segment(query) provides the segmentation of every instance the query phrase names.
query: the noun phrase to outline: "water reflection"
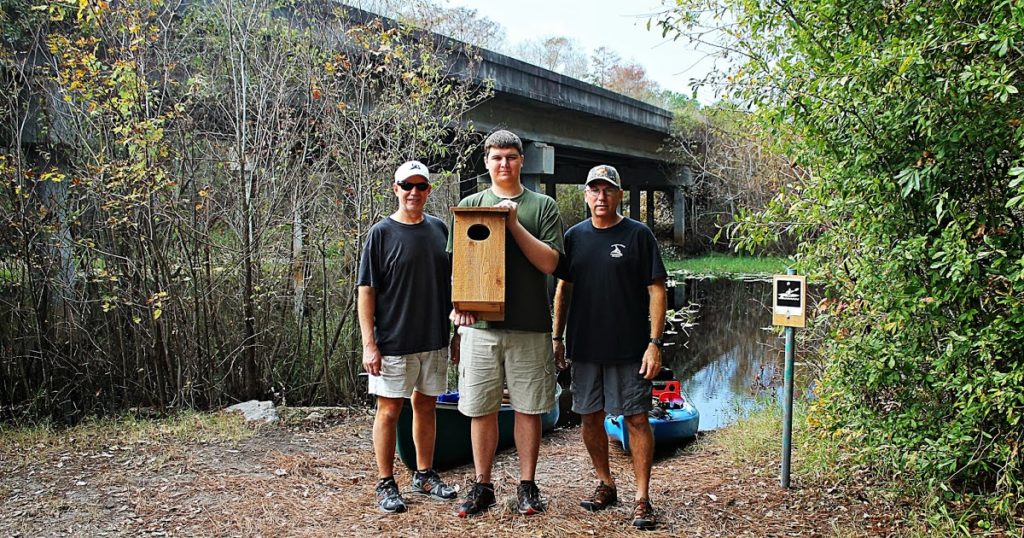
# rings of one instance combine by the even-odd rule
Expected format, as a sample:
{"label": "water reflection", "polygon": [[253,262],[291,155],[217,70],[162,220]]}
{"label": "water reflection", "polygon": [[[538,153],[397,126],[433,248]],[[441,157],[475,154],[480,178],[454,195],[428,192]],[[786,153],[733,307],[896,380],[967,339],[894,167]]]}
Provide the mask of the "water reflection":
{"label": "water reflection", "polygon": [[771,282],[718,279],[678,281],[670,291],[670,308],[677,310],[689,309],[693,314],[690,320],[694,325],[683,328],[679,322],[674,323],[677,332],[667,340],[673,344],[665,348],[664,362],[682,383],[683,392],[700,412],[700,430],[710,430],[725,426],[736,420],[741,411],[752,406],[757,396],[776,393],[782,384],[784,356],[783,340],[771,328]]}

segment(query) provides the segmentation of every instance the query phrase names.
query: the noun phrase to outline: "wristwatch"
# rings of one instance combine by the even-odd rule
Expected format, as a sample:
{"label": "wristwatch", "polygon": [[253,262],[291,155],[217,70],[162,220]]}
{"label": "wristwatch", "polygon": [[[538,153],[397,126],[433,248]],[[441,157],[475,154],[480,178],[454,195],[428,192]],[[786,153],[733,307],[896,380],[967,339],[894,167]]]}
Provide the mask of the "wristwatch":
{"label": "wristwatch", "polygon": [[664,346],[662,339],[657,337],[654,337],[649,340],[650,343],[653,344],[660,349]]}

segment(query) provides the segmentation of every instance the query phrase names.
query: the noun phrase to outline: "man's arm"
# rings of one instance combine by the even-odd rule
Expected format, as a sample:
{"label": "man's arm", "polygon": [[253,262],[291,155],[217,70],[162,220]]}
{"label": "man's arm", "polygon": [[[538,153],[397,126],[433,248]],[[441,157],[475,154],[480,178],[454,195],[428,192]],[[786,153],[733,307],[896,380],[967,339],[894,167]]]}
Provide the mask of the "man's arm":
{"label": "man's arm", "polygon": [[553,273],[558,263],[559,254],[557,250],[533,236],[523,225],[516,220],[510,223],[509,229],[518,246],[527,258],[537,269],[545,274],[549,274]]}
{"label": "man's arm", "polygon": [[374,376],[379,376],[382,361],[382,357],[376,343],[374,333],[375,301],[376,294],[375,289],[369,286],[358,286],[357,309],[363,347],[363,365],[366,372]]}
{"label": "man's arm", "polygon": [[567,367],[564,341],[567,309],[572,297],[572,284],[563,280],[559,280],[556,290],[554,300],[554,311],[552,333],[552,342],[555,358],[557,370],[563,370]]}
{"label": "man's arm", "polygon": [[517,204],[509,200],[504,200],[495,207],[506,207],[510,209],[506,222],[506,226],[522,252],[535,268],[545,274],[552,274],[558,265],[559,257],[558,251],[534,236],[517,220]]}
{"label": "man's arm", "polygon": [[[650,338],[659,339],[663,336],[666,317],[667,298],[665,278],[663,277],[654,281],[648,286],[649,300]],[[650,380],[654,379],[660,371],[662,359],[661,348],[650,342],[644,354],[640,372],[644,378]]]}

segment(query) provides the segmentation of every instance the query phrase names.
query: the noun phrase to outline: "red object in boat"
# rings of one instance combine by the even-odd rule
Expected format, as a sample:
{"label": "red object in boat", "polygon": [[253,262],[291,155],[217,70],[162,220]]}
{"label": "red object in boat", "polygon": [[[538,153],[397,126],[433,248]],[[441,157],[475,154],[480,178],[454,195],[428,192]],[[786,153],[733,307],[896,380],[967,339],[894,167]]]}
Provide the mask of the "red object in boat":
{"label": "red object in boat", "polygon": [[663,402],[679,401],[683,400],[680,390],[680,383],[676,380],[665,381],[661,387],[655,385],[652,389],[652,396]]}

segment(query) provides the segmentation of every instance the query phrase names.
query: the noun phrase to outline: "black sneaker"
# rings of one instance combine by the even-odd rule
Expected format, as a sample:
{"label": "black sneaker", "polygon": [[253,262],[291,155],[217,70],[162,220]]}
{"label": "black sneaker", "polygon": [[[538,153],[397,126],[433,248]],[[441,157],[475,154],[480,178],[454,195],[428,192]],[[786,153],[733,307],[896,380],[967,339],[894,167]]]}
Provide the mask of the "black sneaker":
{"label": "black sneaker", "polygon": [[460,506],[457,512],[458,516],[463,518],[477,515],[487,510],[496,503],[493,485],[489,483],[474,482],[467,495],[465,500]]}
{"label": "black sneaker", "polygon": [[437,472],[433,469],[429,469],[423,472],[415,471],[412,482],[412,488],[415,493],[426,495],[438,500],[452,500],[457,497],[457,493],[455,489],[442,481]]}
{"label": "black sneaker", "polygon": [[656,528],[657,524],[657,519],[653,507],[648,499],[636,501],[634,512],[634,517],[632,522],[632,526],[641,530],[652,530]]}
{"label": "black sneaker", "polygon": [[541,502],[539,490],[534,481],[521,481],[517,491],[519,513],[523,515],[531,515],[543,512],[545,509],[545,505]]}
{"label": "black sneaker", "polygon": [[376,497],[378,504],[380,510],[387,513],[400,513],[405,512],[407,508],[400,494],[398,486],[393,477],[389,477],[380,480],[376,487]]}

